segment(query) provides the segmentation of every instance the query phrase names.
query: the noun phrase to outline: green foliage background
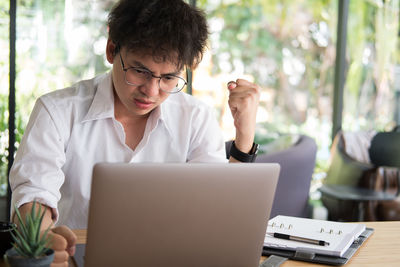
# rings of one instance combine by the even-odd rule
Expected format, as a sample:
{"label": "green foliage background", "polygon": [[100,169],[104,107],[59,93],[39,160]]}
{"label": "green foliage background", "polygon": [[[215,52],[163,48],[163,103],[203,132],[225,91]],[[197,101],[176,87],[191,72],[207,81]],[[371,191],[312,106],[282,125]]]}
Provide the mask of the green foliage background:
{"label": "green foliage background", "polygon": [[[301,133],[313,136],[319,145],[317,173],[323,173],[328,164],[332,111],[332,103],[338,0],[197,0],[197,5],[206,12],[210,25],[218,28],[211,27],[210,49],[212,56],[212,67],[209,74],[213,76],[236,71],[239,66],[243,66],[243,72],[251,76],[272,99],[261,99],[260,107],[268,116],[260,123],[257,138],[261,140],[269,140],[274,133]],[[115,1],[111,0],[82,1],[78,0],[18,0],[17,27],[17,132],[17,147],[35,100],[44,93],[67,86],[81,79],[90,78],[109,69],[104,57],[105,41],[107,37],[106,19],[108,12]],[[349,9],[347,61],[347,75],[345,93],[343,129],[349,131],[372,129],[381,130],[391,128],[394,124],[393,115],[396,107],[395,94],[399,90],[394,69],[400,66],[399,27],[399,0],[351,0]],[[9,19],[8,15],[9,1],[0,0],[0,195],[5,193],[8,135],[8,83]],[[215,106],[221,111],[223,107]]]}
{"label": "green foliage background", "polygon": [[[211,42],[213,61],[213,75],[233,70],[238,62],[242,62],[246,73],[251,74],[256,82],[262,86],[264,91],[274,95],[272,104],[262,100],[260,108],[269,106],[266,112],[273,115],[260,124],[256,139],[261,140],[269,140],[278,133],[302,133],[313,137],[319,145],[316,172],[317,176],[325,172],[329,163],[329,151],[331,140],[332,99],[333,95],[338,6],[337,0],[271,0],[267,1],[259,0],[244,1],[240,0],[219,1],[199,0],[199,4],[206,12],[212,25],[212,20],[223,21],[223,26],[218,31],[217,44]],[[347,45],[347,72],[344,96],[343,121],[343,131],[388,130],[395,126],[394,115],[400,103],[396,103],[396,91],[400,91],[399,6],[399,0],[384,1],[380,0],[351,0],[349,7]],[[296,83],[291,82],[297,75],[287,69],[296,69],[296,63],[301,77]],[[229,64],[220,59],[223,54],[229,54]]]}

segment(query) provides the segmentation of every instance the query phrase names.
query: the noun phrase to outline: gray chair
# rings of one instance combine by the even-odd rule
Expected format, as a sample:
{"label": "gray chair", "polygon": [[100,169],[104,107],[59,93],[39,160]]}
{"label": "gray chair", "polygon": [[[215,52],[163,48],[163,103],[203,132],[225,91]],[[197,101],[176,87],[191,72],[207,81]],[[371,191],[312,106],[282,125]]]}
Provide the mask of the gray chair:
{"label": "gray chair", "polygon": [[[271,212],[271,218],[277,215],[282,215],[302,217],[311,217],[311,209],[308,202],[309,200],[310,185],[315,165],[317,146],[313,139],[305,135],[301,135],[298,141],[292,147],[277,152],[258,155],[256,161],[260,163],[276,163],[280,164],[281,168],[279,179]],[[227,159],[229,156],[229,152],[231,141],[227,141],[226,143]]]}
{"label": "gray chair", "polygon": [[[396,132],[381,132],[375,135],[370,144],[369,155],[372,163],[362,163],[355,160],[345,153],[344,144],[341,131],[335,138],[332,162],[323,185],[318,189],[321,193],[321,199],[324,205],[328,210],[328,219],[336,221],[365,221],[388,220],[398,220],[400,217],[400,204],[397,200],[400,193],[400,177],[399,173],[400,163],[400,133]],[[382,188],[375,188],[377,183],[376,179],[382,178],[383,183]],[[389,177],[394,178],[395,186],[391,185]],[[387,167],[378,169],[380,166]]]}

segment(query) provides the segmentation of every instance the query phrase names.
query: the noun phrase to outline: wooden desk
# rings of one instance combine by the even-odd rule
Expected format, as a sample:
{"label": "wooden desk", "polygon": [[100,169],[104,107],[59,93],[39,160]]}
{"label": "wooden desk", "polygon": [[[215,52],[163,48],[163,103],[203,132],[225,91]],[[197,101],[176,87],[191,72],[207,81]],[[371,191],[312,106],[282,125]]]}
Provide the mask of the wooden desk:
{"label": "wooden desk", "polygon": [[[366,227],[374,228],[374,232],[353,256],[345,266],[346,267],[351,267],[380,266],[384,267],[399,266],[400,262],[400,220],[395,222],[365,222]],[[313,267],[322,266],[328,266],[326,265],[316,264],[297,261],[288,261],[281,265],[283,267],[300,267],[309,266]]]}
{"label": "wooden desk", "polygon": [[[372,236],[368,239],[345,266],[350,267],[380,266],[389,267],[399,266],[400,260],[400,221],[394,222],[365,222],[366,226],[376,229]],[[327,266],[324,265],[295,261],[288,261],[281,265],[283,267],[297,267],[312,266],[310,267]],[[82,244],[86,243],[86,230],[74,230],[78,238],[78,243]],[[0,261],[0,267],[6,266],[3,261]],[[261,257],[260,262],[266,259],[266,257]]]}

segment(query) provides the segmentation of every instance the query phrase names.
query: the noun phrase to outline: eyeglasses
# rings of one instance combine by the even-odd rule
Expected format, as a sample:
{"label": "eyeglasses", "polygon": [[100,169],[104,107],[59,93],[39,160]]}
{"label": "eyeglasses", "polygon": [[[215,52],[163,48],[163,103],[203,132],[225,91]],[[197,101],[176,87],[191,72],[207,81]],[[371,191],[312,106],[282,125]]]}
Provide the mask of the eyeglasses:
{"label": "eyeglasses", "polygon": [[138,67],[133,67],[125,68],[124,63],[120,52],[120,59],[123,70],[125,74],[125,82],[129,85],[136,86],[140,86],[144,84],[154,78],[158,79],[159,88],[163,91],[171,94],[180,92],[187,84],[186,80],[181,77],[175,75],[169,74],[159,76],[155,76],[152,72],[144,68]]}

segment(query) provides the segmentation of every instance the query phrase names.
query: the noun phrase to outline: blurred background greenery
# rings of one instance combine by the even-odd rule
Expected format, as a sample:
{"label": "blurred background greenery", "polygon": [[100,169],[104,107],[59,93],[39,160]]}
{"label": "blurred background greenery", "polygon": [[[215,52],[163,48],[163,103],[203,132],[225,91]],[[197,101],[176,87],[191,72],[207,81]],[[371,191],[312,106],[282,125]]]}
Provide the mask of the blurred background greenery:
{"label": "blurred background greenery", "polygon": [[[232,120],[227,105],[226,82],[238,78],[247,78],[259,84],[262,88],[261,102],[258,114],[257,141],[266,142],[282,134],[305,134],[314,138],[318,144],[317,165],[314,176],[314,184],[323,179],[328,163],[331,141],[332,115],[338,0],[196,0],[197,6],[206,11],[210,28],[210,38],[209,47],[200,66],[194,71],[193,94],[216,108],[216,115],[227,141],[234,135]],[[16,127],[17,148],[36,98],[45,93],[68,86],[81,79],[86,79],[109,70],[111,66],[105,60],[105,48],[107,37],[106,21],[108,12],[116,1],[110,0],[18,0],[17,5],[17,30]],[[342,128],[347,131],[370,130],[383,130],[392,128],[398,119],[400,86],[399,0],[350,0],[347,42],[347,74],[344,95],[343,122]],[[0,0],[0,195],[6,194],[8,132],[9,44],[9,0]]]}

